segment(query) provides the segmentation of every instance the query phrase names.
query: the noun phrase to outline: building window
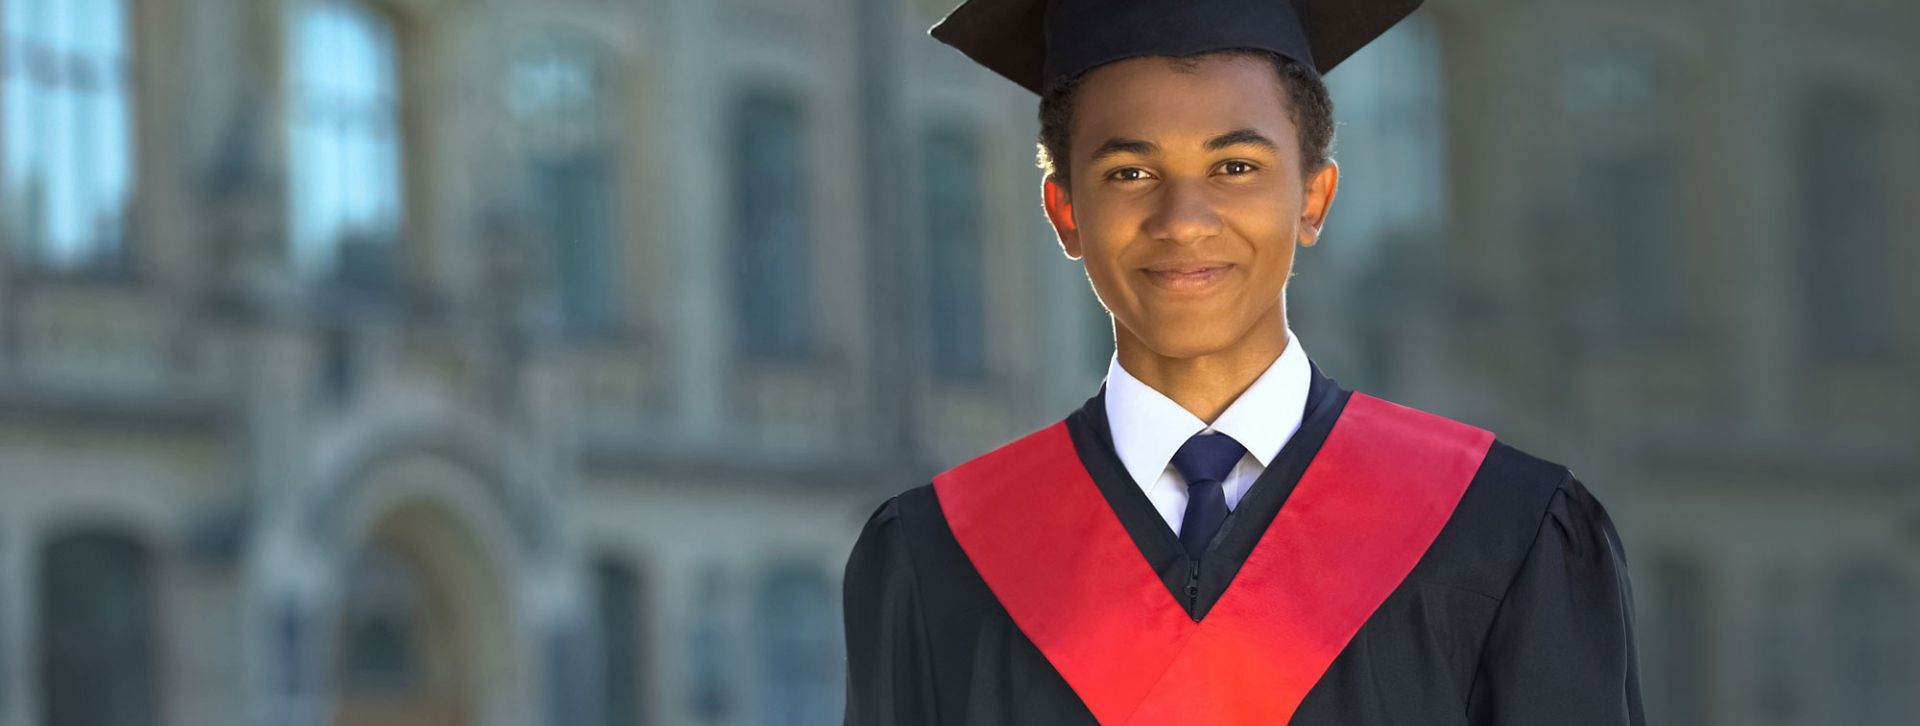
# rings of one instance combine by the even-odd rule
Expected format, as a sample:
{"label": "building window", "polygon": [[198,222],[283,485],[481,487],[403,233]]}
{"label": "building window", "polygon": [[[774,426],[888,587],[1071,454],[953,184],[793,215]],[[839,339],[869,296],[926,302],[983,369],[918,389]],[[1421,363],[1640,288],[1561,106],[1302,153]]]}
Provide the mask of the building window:
{"label": "building window", "polygon": [[[1353,375],[1369,387],[1389,389],[1405,356],[1396,346],[1408,311],[1422,304],[1422,289],[1434,285],[1432,271],[1446,248],[1448,185],[1442,63],[1438,35],[1427,15],[1418,13],[1342,64],[1339,72],[1328,77],[1329,90],[1339,113],[1337,156],[1341,169],[1341,186],[1327,229],[1329,243],[1314,247],[1310,253],[1322,272],[1302,276],[1307,303],[1298,308],[1344,319],[1325,319],[1320,326],[1348,331],[1345,346],[1354,353]],[[1319,344],[1337,350],[1344,341],[1329,340]],[[1315,298],[1340,300],[1339,304],[1312,304]]]}
{"label": "building window", "polygon": [[0,236],[27,265],[62,271],[110,269],[120,265],[133,186],[134,159],[128,49],[129,32],[122,0],[0,0],[0,81],[5,89],[0,101],[5,136],[0,141]]}
{"label": "building window", "polygon": [[1710,636],[1711,610],[1705,587],[1707,575],[1697,564],[1669,554],[1651,559],[1648,566],[1647,591],[1651,595],[1645,632],[1641,639],[1647,659],[1643,664],[1643,678],[1650,722],[1671,723],[1708,723],[1710,660],[1714,647]]}
{"label": "building window", "polygon": [[1798,208],[1803,211],[1797,232],[1804,299],[1801,306],[1805,325],[1816,350],[1846,356],[1869,356],[1885,353],[1890,344],[1892,284],[1889,274],[1891,221],[1885,120],[1872,98],[1849,88],[1829,86],[1814,89],[1803,98],[1792,146],[1797,155]]}
{"label": "building window", "polygon": [[39,566],[39,674],[41,723],[69,726],[146,726],[157,722],[154,662],[153,587],[150,556],[144,547],[127,537],[113,534],[75,534],[50,541],[41,551]]}
{"label": "building window", "polygon": [[[10,604],[5,597],[0,597],[0,713],[8,713],[10,706],[9,700],[12,694],[9,690],[12,678],[2,675],[14,672],[12,668],[14,653],[8,607]],[[4,529],[0,529],[0,562],[4,562],[7,533]]]}
{"label": "building window", "polygon": [[1833,592],[1833,663],[1831,668],[1833,704],[1830,722],[1862,726],[1891,726],[1914,723],[1916,716],[1912,685],[1916,675],[1914,649],[1914,602],[1910,588],[1895,569],[1873,565],[1858,565],[1841,572]]}
{"label": "building window", "polygon": [[348,0],[315,0],[294,4],[288,25],[286,70],[289,174],[288,228],[291,266],[303,279],[376,290],[386,288],[403,221],[402,147],[396,37],[390,18],[362,4]]}
{"label": "building window", "polygon": [[1592,224],[1607,257],[1608,268],[1614,280],[1619,317],[1630,333],[1657,332],[1671,329],[1677,322],[1677,286],[1673,281],[1677,215],[1675,209],[1677,188],[1673,166],[1665,151],[1649,149],[1642,152],[1589,159],[1585,170]]}
{"label": "building window", "polygon": [[1805,703],[1807,675],[1804,656],[1809,650],[1798,608],[1804,588],[1803,581],[1797,572],[1784,565],[1776,565],[1763,573],[1760,584],[1762,595],[1756,603],[1755,636],[1752,641],[1755,647],[1756,700],[1760,711],[1769,717],[1769,723],[1799,723],[1806,720]]}
{"label": "building window", "polygon": [[1100,302],[1097,295],[1090,292],[1087,296],[1092,302],[1083,334],[1084,348],[1090,369],[1096,377],[1104,378],[1113,362],[1113,358],[1116,354],[1115,322],[1111,314]]}
{"label": "building window", "polygon": [[644,723],[644,704],[647,691],[647,675],[642,666],[642,654],[648,652],[644,638],[644,614],[639,579],[634,570],[622,562],[601,558],[594,567],[600,636],[603,694],[602,714],[605,726],[638,726]]}
{"label": "building window", "polygon": [[542,269],[536,294],[546,318],[572,333],[590,333],[604,330],[617,317],[613,169],[618,157],[614,141],[617,125],[610,116],[606,98],[607,68],[590,41],[569,35],[542,39],[522,52],[508,78],[507,98],[526,157],[526,183]]}
{"label": "building window", "polygon": [[1670,106],[1666,65],[1658,52],[1638,40],[1614,39],[1579,49],[1568,57],[1560,70],[1560,105],[1572,123],[1580,160],[1572,192],[1578,201],[1575,238],[1591,240],[1589,261],[1601,273],[1613,320],[1623,334],[1635,337],[1653,337],[1674,332],[1683,321],[1681,274],[1685,259],[1676,253],[1682,219],[1676,203],[1680,190],[1663,111]]}
{"label": "building window", "polygon": [[985,375],[987,366],[984,313],[984,184],[978,145],[972,135],[952,128],[937,128],[926,133],[922,143],[922,211],[927,244],[929,333],[931,365],[936,374],[951,378],[976,379]]}
{"label": "building window", "polygon": [[766,94],[752,94],[736,106],[732,132],[734,227],[732,254],[736,343],[747,356],[763,359],[801,359],[811,354],[810,223],[806,153],[800,108],[792,99]]}
{"label": "building window", "polygon": [[602,718],[593,709],[598,705],[591,699],[599,684],[595,682],[588,650],[591,644],[584,632],[584,624],[570,620],[552,626],[544,635],[543,643],[546,683],[545,693],[549,723],[563,725],[600,723]]}
{"label": "building window", "polygon": [[837,606],[826,577],[812,567],[794,565],[774,568],[761,583],[757,606],[762,650],[763,682],[766,688],[761,723],[771,726],[825,726],[836,722],[843,706],[841,680],[843,666],[837,622]]}
{"label": "building window", "polygon": [[269,638],[272,650],[273,673],[271,693],[289,703],[309,695],[315,686],[310,660],[310,613],[298,601],[289,598],[276,602],[272,612]]}
{"label": "building window", "polygon": [[1361,255],[1368,259],[1394,254],[1394,243],[1434,243],[1445,228],[1448,196],[1445,124],[1439,38],[1426,14],[1416,14],[1340,65],[1340,73],[1328,77],[1329,90],[1340,112],[1337,155],[1342,169],[1342,188],[1338,200],[1340,241],[1326,253]]}
{"label": "building window", "polygon": [[731,721],[736,711],[738,698],[736,685],[743,679],[736,662],[737,630],[728,621],[726,614],[731,611],[735,588],[731,587],[725,571],[720,565],[710,563],[702,568],[690,601],[696,604],[692,627],[687,631],[687,659],[688,707],[698,724],[719,724]]}

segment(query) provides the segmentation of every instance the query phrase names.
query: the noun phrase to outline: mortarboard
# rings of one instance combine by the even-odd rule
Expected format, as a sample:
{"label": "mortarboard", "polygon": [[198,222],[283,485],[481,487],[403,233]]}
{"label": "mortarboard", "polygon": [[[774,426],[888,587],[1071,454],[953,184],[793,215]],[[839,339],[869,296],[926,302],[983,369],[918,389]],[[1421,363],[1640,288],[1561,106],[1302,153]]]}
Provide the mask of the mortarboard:
{"label": "mortarboard", "polygon": [[967,0],[929,31],[934,38],[954,47],[973,60],[1039,95],[1048,80],[1068,77],[1109,62],[1141,55],[1179,56],[1234,47],[1270,50],[1324,74],[1419,7],[1423,0]]}

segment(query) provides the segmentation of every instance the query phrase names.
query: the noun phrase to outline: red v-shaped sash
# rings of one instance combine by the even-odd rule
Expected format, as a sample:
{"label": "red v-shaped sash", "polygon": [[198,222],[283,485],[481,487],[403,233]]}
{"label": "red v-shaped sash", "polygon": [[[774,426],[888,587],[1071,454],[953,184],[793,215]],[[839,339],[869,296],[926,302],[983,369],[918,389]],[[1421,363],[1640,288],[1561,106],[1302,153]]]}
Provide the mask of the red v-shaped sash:
{"label": "red v-shaped sash", "polygon": [[1152,570],[1080,462],[1064,422],[1024,437],[934,478],[935,493],[958,543],[1007,612],[1103,724],[1181,725],[1284,724],[1353,635],[1408,574],[1445,525],[1494,440],[1490,432],[1354,392],[1315,458],[1219,601],[1199,624],[1193,621]]}

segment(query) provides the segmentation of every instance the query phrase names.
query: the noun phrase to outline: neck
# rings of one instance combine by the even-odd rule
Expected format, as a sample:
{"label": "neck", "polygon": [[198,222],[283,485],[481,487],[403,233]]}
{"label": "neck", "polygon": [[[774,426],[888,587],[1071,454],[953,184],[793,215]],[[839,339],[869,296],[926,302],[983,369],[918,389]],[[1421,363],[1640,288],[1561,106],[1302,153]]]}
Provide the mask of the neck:
{"label": "neck", "polygon": [[1244,337],[1227,348],[1191,357],[1173,357],[1160,354],[1148,347],[1123,326],[1116,325],[1116,354],[1120,364],[1130,375],[1169,398],[1201,420],[1210,424],[1262,374],[1285,351],[1288,341],[1286,320],[1282,316],[1276,323],[1257,325]]}

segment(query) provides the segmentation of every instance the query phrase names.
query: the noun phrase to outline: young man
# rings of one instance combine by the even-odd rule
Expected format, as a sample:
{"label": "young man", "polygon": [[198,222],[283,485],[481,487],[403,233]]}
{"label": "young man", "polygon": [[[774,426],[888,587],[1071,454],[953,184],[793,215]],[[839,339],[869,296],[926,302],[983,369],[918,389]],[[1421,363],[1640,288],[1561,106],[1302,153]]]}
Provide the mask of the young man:
{"label": "young man", "polygon": [[869,519],[847,564],[848,724],[1642,724],[1625,556],[1604,509],[1565,467],[1519,452],[1477,428],[1345,390],[1314,367],[1287,324],[1284,293],[1296,246],[1315,243],[1340,180],[1330,158],[1331,106],[1319,76],[1413,10],[1417,0],[969,0],[933,29],[934,36],[1041,95],[1044,205],[1067,256],[1079,260],[1115,323],[1116,353],[1103,389],[1063,421],[984,455],[886,501]]}

